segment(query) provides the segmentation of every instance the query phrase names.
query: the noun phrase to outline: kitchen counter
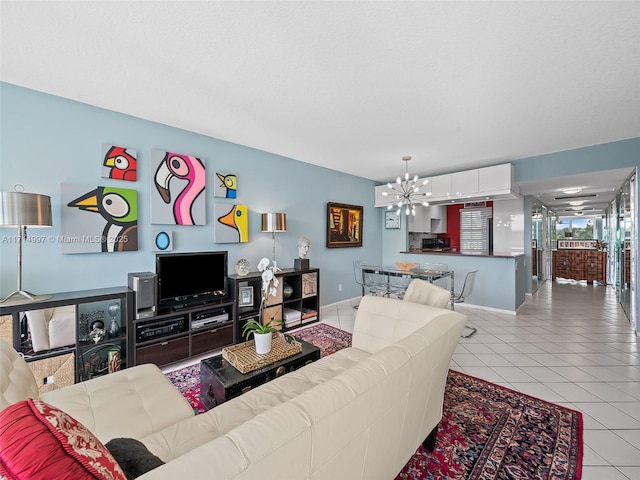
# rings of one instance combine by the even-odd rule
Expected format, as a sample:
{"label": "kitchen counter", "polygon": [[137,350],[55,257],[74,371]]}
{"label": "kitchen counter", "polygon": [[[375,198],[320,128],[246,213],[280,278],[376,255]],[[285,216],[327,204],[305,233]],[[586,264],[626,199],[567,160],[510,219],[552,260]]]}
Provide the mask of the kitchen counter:
{"label": "kitchen counter", "polygon": [[439,249],[413,249],[406,251],[402,251],[399,253],[410,254],[428,254],[452,256],[496,257],[503,258],[513,258],[526,255],[522,252],[493,252],[489,253],[473,252],[455,251]]}
{"label": "kitchen counter", "polygon": [[448,271],[453,271],[455,284],[454,291],[458,292],[462,287],[467,273],[477,270],[474,284],[470,294],[465,301],[466,305],[492,309],[506,313],[515,313],[520,306],[524,303],[527,278],[526,269],[526,257],[525,253],[498,251],[491,253],[484,253],[452,251],[434,251],[434,249],[410,249],[382,260],[385,265],[392,265],[396,262],[414,262],[424,268],[428,264],[445,264]]}

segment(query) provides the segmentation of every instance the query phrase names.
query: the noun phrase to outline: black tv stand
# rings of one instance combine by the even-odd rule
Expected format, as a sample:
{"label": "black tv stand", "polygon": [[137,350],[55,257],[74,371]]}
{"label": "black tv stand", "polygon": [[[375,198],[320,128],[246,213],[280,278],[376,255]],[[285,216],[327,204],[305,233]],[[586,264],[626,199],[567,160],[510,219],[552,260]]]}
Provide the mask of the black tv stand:
{"label": "black tv stand", "polygon": [[[146,328],[152,328],[156,323],[170,324],[175,321],[186,326],[185,330],[166,332],[152,338],[142,339],[133,338],[133,364],[152,363],[162,366],[217,350],[223,347],[237,342],[235,323],[235,301],[227,299],[205,300],[163,306],[157,316],[134,320],[134,331]],[[218,316],[222,318],[213,318]]]}

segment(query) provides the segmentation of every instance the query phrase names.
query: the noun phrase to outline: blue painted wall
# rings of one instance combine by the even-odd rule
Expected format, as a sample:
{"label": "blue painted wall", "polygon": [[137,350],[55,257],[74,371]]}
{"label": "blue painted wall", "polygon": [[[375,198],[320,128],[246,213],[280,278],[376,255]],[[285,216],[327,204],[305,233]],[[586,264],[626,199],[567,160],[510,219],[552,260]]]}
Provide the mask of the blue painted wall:
{"label": "blue painted wall", "polygon": [[[321,269],[321,303],[326,304],[357,296],[360,292],[353,276],[352,261],[356,257],[379,263],[382,249],[382,213],[373,206],[374,182],[280,156],[62,98],[0,82],[0,190],[11,191],[16,183],[23,185],[26,191],[49,195],[52,199],[53,227],[49,229],[30,229],[28,234],[46,238],[43,244],[26,243],[24,248],[23,287],[38,294],[123,285],[127,285],[127,272],[155,270],[151,239],[153,230],[167,228],[174,232],[174,252],[228,250],[230,272],[238,258],[248,258],[254,270],[260,258],[272,255],[272,235],[260,232],[260,212],[282,211],[287,213],[287,232],[276,234],[278,265],[291,268],[297,253],[297,239],[304,235],[312,241],[309,257],[312,265]],[[61,232],[60,186],[62,182],[90,185],[111,185],[138,189],[139,217],[139,252],[80,254],[61,254],[61,246],[55,239]],[[149,155],[153,148],[165,149],[203,158],[207,169],[207,226],[151,226],[149,199],[150,184]],[[249,242],[244,244],[216,244],[213,240],[213,202],[233,203],[213,196],[213,176],[216,171],[237,174],[239,186],[238,202],[249,206]],[[328,201],[364,206],[364,240],[362,248],[327,249],[325,245],[326,231],[326,205]],[[138,150],[138,182],[119,182],[101,178],[102,143],[112,143]],[[0,295],[4,296],[16,288],[16,262],[17,250],[12,229],[1,229],[0,234]]]}
{"label": "blue painted wall", "polygon": [[[54,238],[60,234],[60,183],[66,182],[90,185],[117,185],[137,189],[139,203],[140,251],[127,253],[62,255],[59,243],[25,244],[22,286],[37,293],[126,285],[128,272],[154,270],[154,254],[151,244],[151,232],[159,227],[150,225],[149,202],[150,173],[148,167],[149,152],[152,148],[168,149],[204,158],[210,186],[215,170],[238,174],[240,192],[238,202],[250,206],[250,242],[245,244],[217,244],[213,242],[213,189],[207,189],[207,226],[173,227],[175,251],[229,250],[230,270],[239,258],[248,258],[254,267],[262,256],[271,256],[271,235],[260,232],[260,212],[283,211],[287,213],[288,232],[276,236],[278,263],[284,267],[292,267],[298,237],[305,235],[311,239],[310,264],[321,268],[321,303],[326,304],[357,296],[360,291],[353,278],[352,259],[362,259],[369,263],[393,264],[406,246],[406,224],[399,230],[384,230],[381,209],[373,206],[375,182],[276,155],[175,128],[0,82],[0,190],[12,190],[15,184],[23,184],[26,190],[52,196],[54,226],[47,230],[32,230],[34,234]],[[640,138],[515,160],[516,182],[617,168],[640,166]],[[326,249],[325,244],[326,204],[328,200],[364,206],[364,244],[362,248]],[[101,144],[112,143],[137,149],[141,166],[137,183],[114,182],[101,178]],[[11,230],[1,229],[0,234],[0,295],[6,295],[16,287],[16,247]]]}

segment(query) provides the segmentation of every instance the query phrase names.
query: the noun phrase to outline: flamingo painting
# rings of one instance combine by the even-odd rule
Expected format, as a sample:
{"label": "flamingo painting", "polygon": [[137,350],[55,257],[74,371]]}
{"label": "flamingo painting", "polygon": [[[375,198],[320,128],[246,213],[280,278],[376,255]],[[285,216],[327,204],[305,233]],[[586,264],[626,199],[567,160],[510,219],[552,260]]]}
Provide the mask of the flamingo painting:
{"label": "flamingo painting", "polygon": [[206,181],[206,175],[203,161],[196,157],[169,152],[165,152],[157,166],[153,180],[155,186],[163,203],[171,206],[173,222],[168,221],[153,215],[152,223],[173,223],[179,225],[202,225],[206,223],[204,201],[198,202],[205,189]]}

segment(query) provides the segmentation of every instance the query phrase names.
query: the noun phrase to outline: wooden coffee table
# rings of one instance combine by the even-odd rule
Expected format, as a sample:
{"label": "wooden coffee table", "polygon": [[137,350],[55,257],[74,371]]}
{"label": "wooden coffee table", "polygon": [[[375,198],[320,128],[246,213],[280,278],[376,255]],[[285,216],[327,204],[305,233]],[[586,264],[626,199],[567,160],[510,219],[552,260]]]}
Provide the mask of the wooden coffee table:
{"label": "wooden coffee table", "polygon": [[302,340],[296,339],[302,346],[301,352],[261,368],[243,374],[220,355],[202,360],[200,364],[200,399],[204,408],[208,410],[225,401],[240,395],[252,389],[284,374],[295,370],[320,358],[320,348]]}

